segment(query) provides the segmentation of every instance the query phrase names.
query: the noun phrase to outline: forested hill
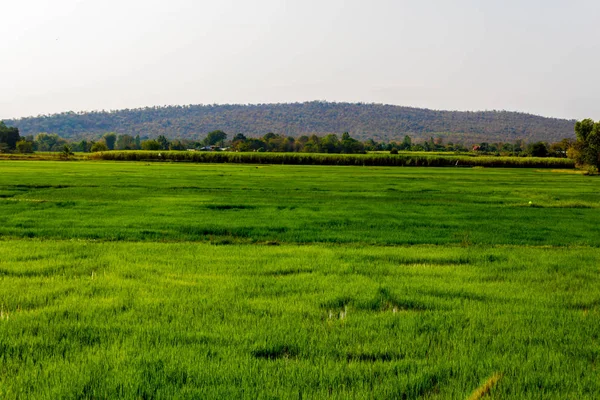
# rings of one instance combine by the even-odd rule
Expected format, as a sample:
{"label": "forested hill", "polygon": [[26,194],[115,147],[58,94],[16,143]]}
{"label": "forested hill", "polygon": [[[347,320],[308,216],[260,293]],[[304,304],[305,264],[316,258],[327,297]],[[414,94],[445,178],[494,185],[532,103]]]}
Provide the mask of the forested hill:
{"label": "forested hill", "polygon": [[396,140],[408,135],[417,140],[442,135],[449,140],[464,142],[505,142],[521,139],[528,141],[556,141],[568,137],[574,137],[573,128],[575,121],[542,117],[523,113],[500,111],[470,112],[442,111],[377,104],[312,102],[285,104],[231,105],[200,105],[152,107],[114,111],[72,112],[4,121],[9,125],[18,127],[22,135],[35,135],[41,132],[56,133],[65,138],[96,138],[106,132],[154,137],[161,135],[173,138],[203,138],[210,131],[223,130],[231,137],[238,132],[250,136],[261,136],[269,132],[293,136],[308,134],[342,133],[348,131],[355,139]]}

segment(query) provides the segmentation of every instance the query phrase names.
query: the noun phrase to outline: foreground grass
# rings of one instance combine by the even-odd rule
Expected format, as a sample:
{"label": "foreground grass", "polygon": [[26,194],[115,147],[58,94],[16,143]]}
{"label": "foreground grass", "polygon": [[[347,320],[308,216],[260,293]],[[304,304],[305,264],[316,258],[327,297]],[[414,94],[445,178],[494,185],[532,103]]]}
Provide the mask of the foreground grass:
{"label": "foreground grass", "polygon": [[600,352],[600,194],[597,180],[563,170],[220,165],[164,163],[54,162],[4,161],[0,163],[0,399],[8,398],[422,398],[437,399],[477,397],[539,399],[595,399],[600,391],[598,364]]}
{"label": "foreground grass", "polygon": [[600,252],[596,249],[543,248],[421,247],[367,248],[314,245],[306,246],[213,245],[197,243],[103,243],[25,240],[0,242],[0,398],[114,398],[298,398],[302,397],[361,398],[465,398],[495,373],[503,377],[489,392],[496,398],[595,398],[600,391],[599,355],[600,293]]}

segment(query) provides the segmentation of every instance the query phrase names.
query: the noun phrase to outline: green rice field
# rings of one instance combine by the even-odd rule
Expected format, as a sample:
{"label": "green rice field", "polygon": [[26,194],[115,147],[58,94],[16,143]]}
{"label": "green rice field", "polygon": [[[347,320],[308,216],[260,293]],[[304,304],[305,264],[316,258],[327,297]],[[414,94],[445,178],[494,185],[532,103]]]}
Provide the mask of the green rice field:
{"label": "green rice field", "polygon": [[36,161],[0,160],[0,399],[174,399],[420,399],[598,399],[600,390],[600,180],[569,169],[415,167],[217,164],[98,161]]}

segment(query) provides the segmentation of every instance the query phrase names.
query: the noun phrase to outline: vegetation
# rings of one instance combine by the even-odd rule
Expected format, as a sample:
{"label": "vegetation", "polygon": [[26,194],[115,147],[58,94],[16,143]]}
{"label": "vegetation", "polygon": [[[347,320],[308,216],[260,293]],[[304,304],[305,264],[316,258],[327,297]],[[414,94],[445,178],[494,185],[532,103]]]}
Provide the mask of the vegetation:
{"label": "vegetation", "polygon": [[448,141],[468,144],[484,142],[514,142],[519,139],[527,142],[544,141],[552,142],[573,136],[572,128],[574,121],[540,117],[521,113],[501,111],[471,112],[439,111],[379,104],[309,102],[290,104],[230,105],[200,105],[157,107],[116,111],[72,112],[6,121],[11,125],[17,126],[25,135],[35,135],[41,132],[57,133],[63,138],[92,140],[107,132],[153,138],[163,135],[173,138],[203,140],[209,132],[220,130],[227,132],[242,133],[248,137],[260,137],[271,131],[296,138],[315,134],[321,136],[337,132],[347,132],[357,140],[364,141],[371,138],[377,141],[400,141],[406,134],[418,141],[428,140],[432,136],[439,135]]}
{"label": "vegetation", "polygon": [[600,166],[600,121],[595,123],[592,119],[585,119],[576,123],[575,130],[577,140],[569,151],[569,156],[574,159],[578,166],[588,168],[589,172],[597,173]]}
{"label": "vegetation", "polygon": [[0,121],[0,153],[5,152],[16,149],[16,144],[20,141],[20,137],[19,130],[14,127],[8,127],[4,122]]}
{"label": "vegetation", "polygon": [[301,153],[276,153],[254,152],[247,153],[235,152],[201,152],[179,151],[117,151],[97,153],[90,155],[91,159],[121,161],[167,161],[209,163],[289,164],[294,165],[337,165],[382,166],[426,166],[441,167],[445,166],[460,167],[478,166],[487,167],[526,168],[573,168],[574,164],[572,160],[564,158],[504,157],[442,154],[414,153],[405,152],[401,154],[323,154]]}
{"label": "vegetation", "polygon": [[[393,155],[400,151],[423,152],[446,152],[484,155],[505,156],[566,158],[568,150],[574,146],[574,141],[567,138],[555,143],[537,142],[527,144],[523,139],[512,142],[483,142],[467,148],[462,142],[445,142],[444,137],[438,135],[423,141],[414,141],[407,135],[400,141],[377,142],[371,138],[363,142],[352,137],[348,132],[344,132],[340,137],[336,134],[301,136],[297,138],[271,132],[257,138],[238,133],[229,141],[227,134],[221,130],[210,131],[203,140],[169,138],[161,134],[155,139],[150,139],[146,136],[123,134],[108,131],[99,139],[66,140],[55,134],[41,133],[35,136],[22,137],[17,151],[24,153],[35,151],[60,152],[66,144],[75,152],[96,152],[110,150],[191,150],[216,151],[229,150],[237,152],[277,152],[362,154],[360,153],[389,151]],[[10,152],[7,147],[4,152]]]}
{"label": "vegetation", "polygon": [[600,311],[600,198],[595,181],[565,170],[353,167],[158,163],[2,161],[0,171],[0,398],[7,398],[433,398],[564,398],[593,399],[600,390],[598,371]]}

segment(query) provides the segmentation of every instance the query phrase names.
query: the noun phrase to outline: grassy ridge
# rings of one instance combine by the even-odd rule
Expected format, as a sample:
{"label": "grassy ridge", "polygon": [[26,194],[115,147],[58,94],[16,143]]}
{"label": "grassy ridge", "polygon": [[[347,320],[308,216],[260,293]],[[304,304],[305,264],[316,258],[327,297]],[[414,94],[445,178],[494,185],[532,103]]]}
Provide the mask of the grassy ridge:
{"label": "grassy ridge", "polygon": [[509,157],[449,155],[434,154],[430,155],[405,153],[396,155],[384,154],[329,154],[307,153],[261,153],[257,152],[247,153],[221,152],[158,151],[112,151],[90,154],[91,159],[119,161],[180,161],[202,163],[237,163],[260,164],[313,165],[379,166],[431,166],[435,167],[454,166],[466,166],[532,168],[574,168],[573,160],[561,158]]}

